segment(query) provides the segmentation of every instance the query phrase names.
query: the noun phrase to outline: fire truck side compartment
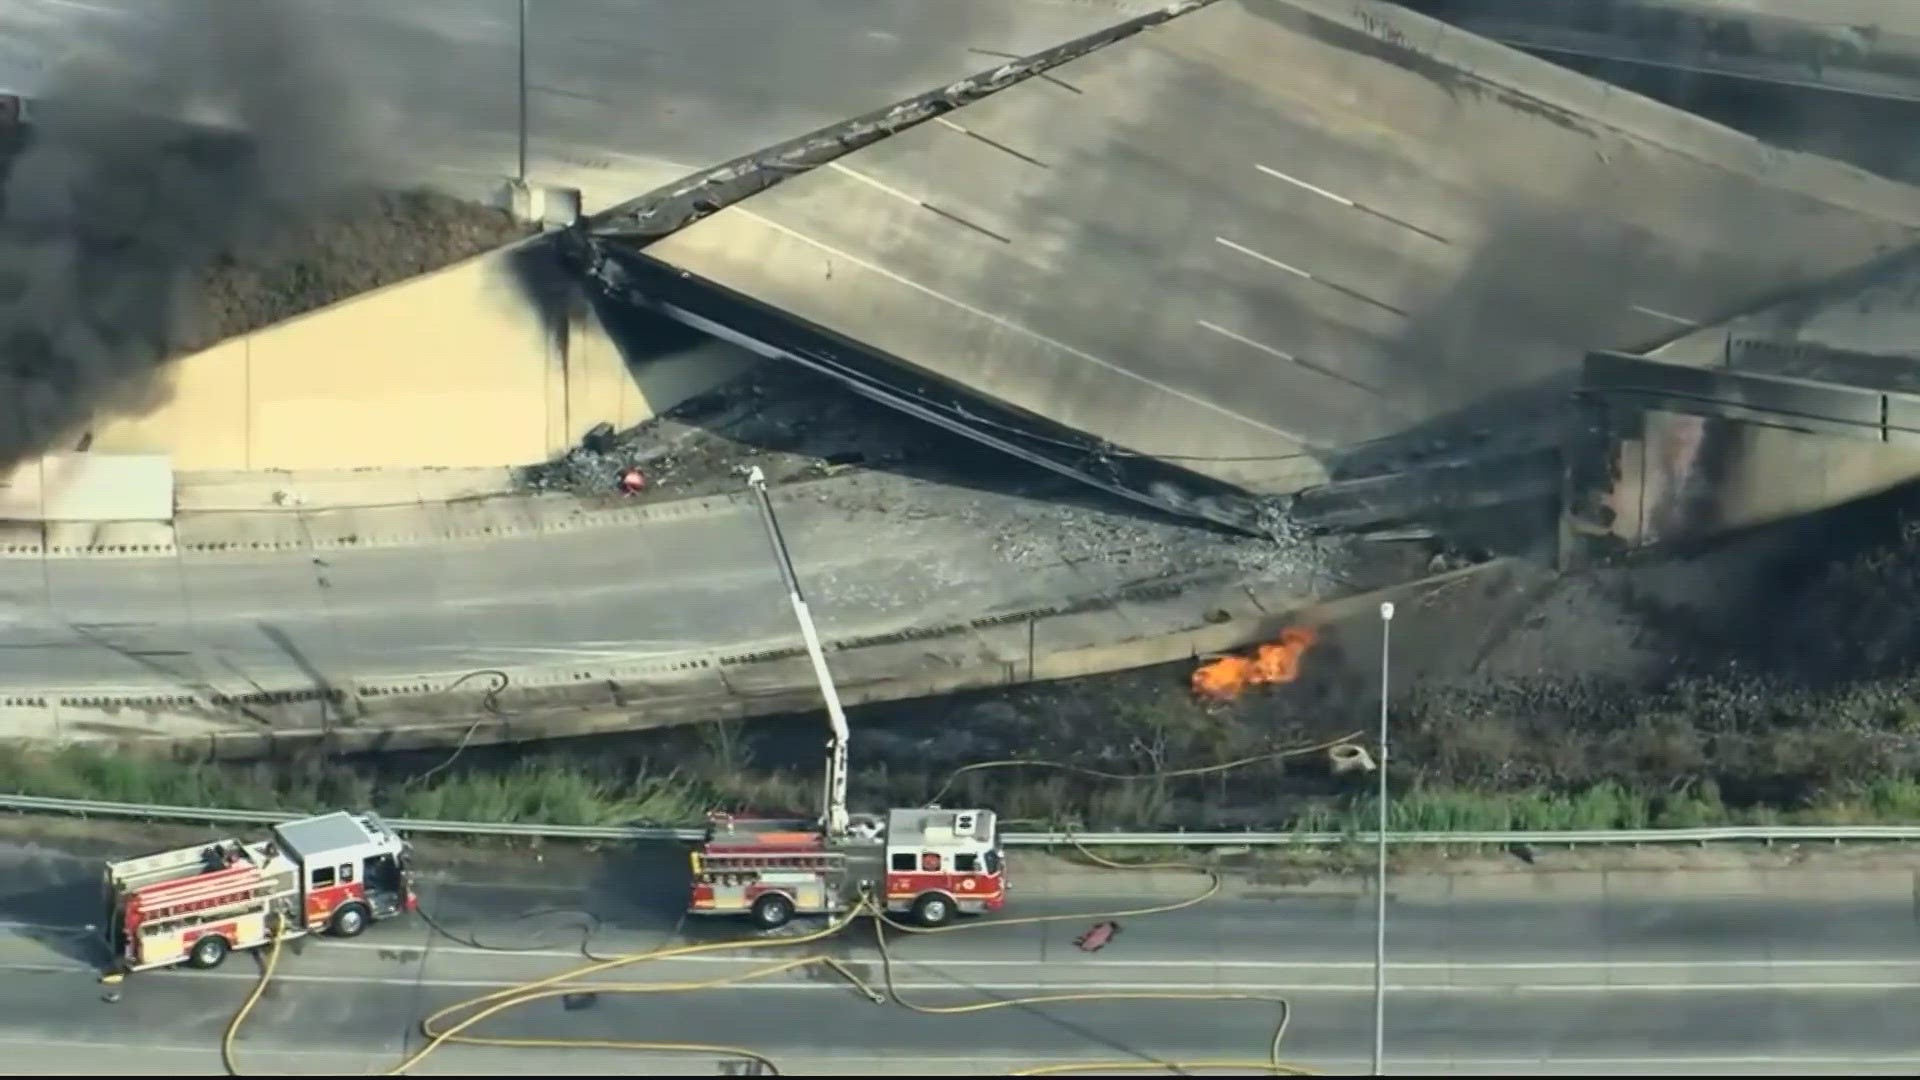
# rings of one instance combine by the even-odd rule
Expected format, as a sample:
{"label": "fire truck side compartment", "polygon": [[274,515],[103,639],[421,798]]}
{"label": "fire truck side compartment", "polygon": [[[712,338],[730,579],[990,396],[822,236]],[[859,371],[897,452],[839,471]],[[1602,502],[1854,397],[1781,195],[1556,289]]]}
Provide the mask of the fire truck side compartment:
{"label": "fire truck side compartment", "polygon": [[354,926],[398,914],[413,906],[404,843],[376,817],[340,813],[275,826],[272,839],[246,845],[230,838],[107,864],[105,875],[106,936],[114,955],[131,971],[167,966],[191,960],[210,966],[228,951],[226,947],[197,952],[195,944],[217,935],[231,949],[255,948],[272,940],[277,923],[285,937],[323,930],[346,904],[363,904],[367,910]]}
{"label": "fire truck side compartment", "polygon": [[722,818],[710,829],[707,842],[690,859],[694,877],[689,911],[693,914],[743,914],[751,911],[761,896],[771,892],[787,897],[798,915],[840,914],[869,894],[895,914],[911,912],[923,896],[938,895],[951,900],[954,910],[974,914],[997,910],[1004,901],[1004,865],[997,848],[994,814],[983,810],[895,809],[884,820],[855,818],[856,823],[876,826],[834,839],[799,822]]}

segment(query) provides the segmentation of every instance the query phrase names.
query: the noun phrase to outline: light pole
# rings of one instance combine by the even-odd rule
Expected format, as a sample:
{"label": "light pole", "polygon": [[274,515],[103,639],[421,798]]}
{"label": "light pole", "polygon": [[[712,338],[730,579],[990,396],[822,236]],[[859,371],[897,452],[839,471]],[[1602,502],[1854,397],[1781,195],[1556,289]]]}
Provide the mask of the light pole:
{"label": "light pole", "polygon": [[1395,610],[1391,600],[1380,603],[1381,644],[1380,700],[1377,775],[1377,813],[1376,938],[1375,958],[1373,1075],[1384,1075],[1384,1037],[1387,907],[1387,835],[1389,826],[1387,765],[1388,749],[1388,696],[1390,681],[1390,657],[1391,623]]}
{"label": "light pole", "polygon": [[518,122],[517,161],[516,176],[522,187],[526,185],[528,177],[528,65],[527,50],[528,28],[528,0],[518,0],[517,97]]}

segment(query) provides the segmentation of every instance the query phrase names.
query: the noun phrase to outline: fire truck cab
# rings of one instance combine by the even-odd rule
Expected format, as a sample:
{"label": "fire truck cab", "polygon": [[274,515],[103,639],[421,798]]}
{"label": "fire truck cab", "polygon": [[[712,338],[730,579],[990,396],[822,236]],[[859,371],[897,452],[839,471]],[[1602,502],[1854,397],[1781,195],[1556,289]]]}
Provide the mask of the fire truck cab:
{"label": "fire truck cab", "polygon": [[369,923],[394,917],[416,908],[408,845],[373,814],[355,815],[344,811],[276,825],[269,839],[248,843],[230,839],[111,863],[106,867],[107,939],[118,969],[127,972],[185,964],[203,968],[217,967],[231,951],[270,944],[278,925],[282,939],[326,931],[342,938],[359,935]]}
{"label": "fire truck cab", "polygon": [[924,926],[941,926],[957,915],[999,911],[1005,900],[1006,876],[993,813],[987,810],[892,809],[883,820],[873,816],[855,817],[844,839],[830,839],[814,822],[710,817],[707,839],[692,856],[693,887],[689,913],[699,915],[746,915],[763,929],[779,928],[796,915],[841,915],[868,897],[890,914],[907,915]]}
{"label": "fire truck cab", "polygon": [[692,881],[689,915],[748,915],[763,929],[779,928],[797,914],[842,914],[867,901],[890,914],[908,914],[924,926],[940,926],[958,914],[997,911],[1005,902],[1006,876],[994,814],[988,810],[893,809],[884,817],[850,814],[848,804],[850,731],[819,636],[782,534],[763,472],[755,466],[747,477],[826,708],[829,728],[821,817],[816,821],[735,819],[727,814],[711,815],[703,845],[691,855]]}

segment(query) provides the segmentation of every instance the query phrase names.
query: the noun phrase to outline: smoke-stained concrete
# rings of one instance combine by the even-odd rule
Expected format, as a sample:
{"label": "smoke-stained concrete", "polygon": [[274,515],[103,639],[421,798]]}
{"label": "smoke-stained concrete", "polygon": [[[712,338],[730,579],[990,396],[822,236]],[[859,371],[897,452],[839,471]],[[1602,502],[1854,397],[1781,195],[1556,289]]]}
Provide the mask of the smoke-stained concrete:
{"label": "smoke-stained concrete", "polygon": [[[219,379],[154,377],[178,357],[506,244],[529,232],[504,211],[429,192],[390,190],[381,184],[396,172],[356,87],[335,73],[308,20],[266,3],[242,7],[195,0],[158,6],[146,22],[91,40],[34,103],[21,145],[0,153],[0,260],[0,467],[44,448],[78,445],[124,421],[151,418],[178,391],[199,399],[173,411],[185,416],[227,415],[229,397],[251,398],[256,387],[236,370]],[[315,353],[307,377],[345,383],[351,372],[394,370],[419,350],[396,337],[393,349],[358,338]],[[182,433],[186,443],[138,447],[176,453],[184,461],[201,461],[207,444],[246,443],[261,430],[230,415],[211,431],[200,425]],[[360,398],[370,387],[345,385],[338,396]],[[182,114],[201,119],[191,127],[168,118]]]}
{"label": "smoke-stained concrete", "polygon": [[[1553,443],[1571,420],[1569,391],[1587,348],[1645,348],[1911,242],[1920,223],[1920,192],[1829,161],[1773,152],[1740,135],[1386,4],[1299,0],[1222,0],[792,179],[653,244],[627,263],[634,292],[670,291],[683,306],[705,287],[718,299],[701,313],[724,323],[726,306],[754,302],[818,336],[788,351],[894,382],[899,398],[988,436],[1044,450],[1065,436],[1059,467],[1120,484],[1162,505],[1213,511],[1228,495],[1275,495],[1486,452],[1488,443]],[[1180,476],[1146,474],[1141,463],[1174,467]]]}
{"label": "smoke-stained concrete", "polygon": [[[528,172],[534,182],[578,187],[590,212],[707,167],[963,77],[1004,56],[1030,53],[1122,21],[1159,5],[1160,0],[529,0],[526,44]],[[469,199],[491,199],[516,170],[520,125],[517,92],[519,0],[238,0],[251,8],[302,13],[314,47],[377,104],[360,118],[392,152],[395,182],[421,183]],[[100,51],[87,44],[106,26],[137,36],[167,19],[173,0],[0,0],[0,86],[38,93],[43,74],[58,73],[68,51]]]}
{"label": "smoke-stained concrete", "polygon": [[1582,539],[1565,552],[1569,562],[1586,562],[1638,546],[1682,544],[1843,504],[1920,479],[1920,289],[1920,252],[1909,252],[1738,318],[1679,337],[1641,358],[1596,354],[1586,364],[1582,389],[1590,409],[1589,437],[1569,459],[1568,536]]}
{"label": "smoke-stained concrete", "polygon": [[1402,4],[1477,34],[1730,126],[1785,148],[1826,155],[1902,180],[1920,180],[1920,151],[1908,135],[1920,118],[1920,5],[1874,0],[1398,0]]}
{"label": "smoke-stained concrete", "polygon": [[[97,410],[151,405],[155,370],[169,355],[208,339],[197,294],[203,278],[234,252],[269,235],[273,208],[292,200],[350,188],[376,172],[376,159],[347,140],[351,97],[309,48],[299,23],[262,6],[201,2],[169,4],[165,23],[149,23],[140,39],[89,41],[89,58],[73,62],[35,107],[33,129],[23,149],[8,162],[0,214],[0,468],[75,436]],[[199,107],[216,109],[254,136],[191,130],[156,119]]]}

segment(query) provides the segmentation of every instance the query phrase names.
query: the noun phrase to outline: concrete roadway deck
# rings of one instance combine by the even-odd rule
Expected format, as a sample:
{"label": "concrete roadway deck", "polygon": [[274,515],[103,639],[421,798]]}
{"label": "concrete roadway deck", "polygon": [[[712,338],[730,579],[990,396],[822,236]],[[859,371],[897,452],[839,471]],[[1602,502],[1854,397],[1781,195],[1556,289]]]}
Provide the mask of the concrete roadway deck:
{"label": "concrete roadway deck", "polygon": [[[1910,1073],[1919,1065],[1920,947],[1909,872],[1728,874],[1670,875],[1619,872],[1401,878],[1391,906],[1389,1052],[1396,1071],[1607,1073],[1816,1071]],[[948,1004],[1022,995],[1108,990],[1234,991],[1285,996],[1297,1010],[1286,1046],[1291,1059],[1335,1071],[1364,1072],[1371,1022],[1372,905],[1361,882],[1329,880],[1288,888],[1235,879],[1221,898],[1184,912],[1127,919],[1113,943],[1094,956],[1071,945],[1101,911],[1193,895],[1197,878],[1170,874],[1114,875],[1017,858],[1018,915],[1089,913],[1053,925],[997,928],[987,919],[958,934],[900,942],[899,990],[916,1002]],[[678,871],[635,872],[618,856],[602,868],[484,866],[432,875],[426,899],[443,923],[486,948],[433,939],[421,926],[381,926],[356,942],[305,941],[283,958],[282,976],[240,1044],[246,1065],[356,1072],[393,1064],[416,1039],[410,1027],[429,1010],[577,965],[578,916],[520,917],[533,909],[586,909],[605,921],[591,948],[602,955],[733,936],[737,929],[709,923],[678,933],[670,906],[684,883]],[[578,1008],[550,1000],[490,1022],[492,1034],[745,1042],[797,1072],[996,1071],[1046,1061],[1261,1057],[1276,1018],[1268,1006],[1145,1002],[1059,1004],[952,1018],[870,1006],[835,980],[797,975],[701,994],[603,997]],[[0,998],[0,1044],[15,1069],[216,1072],[219,1034],[256,974],[244,958],[217,972],[156,972],[130,978],[118,1002],[101,1001],[84,932],[97,864],[45,850],[0,848]],[[507,1072],[541,1068],[573,1074],[669,1064],[621,1054],[450,1050],[423,1071]],[[652,983],[723,978],[790,955],[778,950],[641,965],[608,981]],[[830,947],[865,977],[878,977],[874,951],[857,935]],[[725,1068],[710,1057],[676,1061],[684,1074]]]}
{"label": "concrete roadway deck", "polygon": [[1392,467],[1368,441],[1395,435],[1422,454],[1456,447],[1520,415],[1549,423],[1554,410],[1525,396],[1574,373],[1588,347],[1641,348],[1753,305],[1779,288],[1817,281],[1910,241],[1920,223],[1920,191],[1825,160],[1772,150],[1738,134],[1385,3],[1320,0],[1222,0],[784,182],[648,246],[649,259],[858,343],[901,378],[948,385],[1079,435],[1253,492],[1289,493],[1338,473]]}
{"label": "concrete roadway deck", "polygon": [[[788,648],[798,642],[756,509],[745,498],[714,498],[675,515],[673,502],[640,511],[665,514],[641,525],[369,550],[335,544],[218,552],[181,549],[159,558],[0,558],[0,718],[12,736],[60,732],[56,699],[293,691],[379,680],[440,684],[477,669],[503,669],[522,684],[590,682],[713,665],[714,658]],[[1314,565],[1296,552],[1073,504],[1070,481],[1048,480],[1022,498],[878,474],[854,474],[781,489],[775,495],[800,574],[828,642],[967,624],[985,617],[1115,600],[1126,587],[1188,580],[1212,570],[1304,600],[1315,592]],[[1062,641],[1014,623],[1027,670],[1055,648],[1110,644],[1153,631],[1159,616],[1121,602]],[[186,734],[257,725],[232,717],[145,727],[146,734]],[[734,671],[735,693],[772,694],[771,674]],[[137,734],[142,720],[95,717],[94,733]],[[298,532],[308,517],[255,514]],[[857,655],[836,662],[850,681],[860,670]],[[444,720],[457,731],[473,718],[469,713]],[[959,644],[966,654],[987,649],[972,638]],[[916,662],[935,645],[907,646]],[[1181,626],[1202,625],[1198,609]]]}
{"label": "concrete roadway deck", "polygon": [[1920,10],[1879,0],[1398,0],[1405,5],[1482,36],[1554,58],[1568,57],[1622,61],[1675,71],[1720,75],[1862,96],[1920,102]]}
{"label": "concrete roadway deck", "polygon": [[[1025,55],[1104,28],[1157,6],[1147,0],[971,0],[958,4],[929,4],[916,0],[698,0],[533,0],[528,38],[529,173],[536,182],[580,187],[589,212],[718,163],[993,67],[1004,54]],[[298,32],[316,67],[338,85],[290,89],[328,95],[366,143],[390,159],[395,179],[424,180],[474,198],[495,195],[516,169],[518,0],[412,0],[391,4],[343,4],[328,0],[251,0],[303,16]],[[0,88],[43,91],[71,52],[103,53],[120,66],[167,51],[167,9],[195,6],[175,0],[0,0]]]}

